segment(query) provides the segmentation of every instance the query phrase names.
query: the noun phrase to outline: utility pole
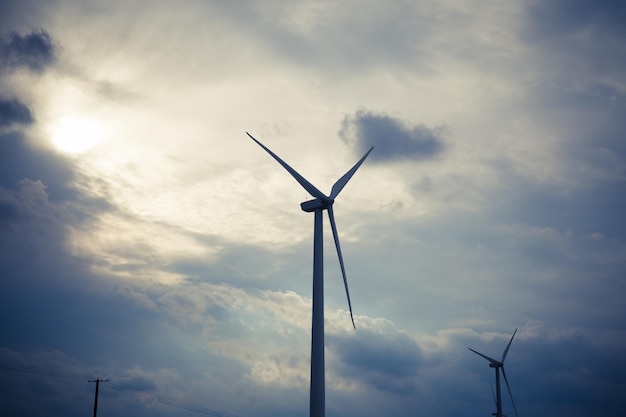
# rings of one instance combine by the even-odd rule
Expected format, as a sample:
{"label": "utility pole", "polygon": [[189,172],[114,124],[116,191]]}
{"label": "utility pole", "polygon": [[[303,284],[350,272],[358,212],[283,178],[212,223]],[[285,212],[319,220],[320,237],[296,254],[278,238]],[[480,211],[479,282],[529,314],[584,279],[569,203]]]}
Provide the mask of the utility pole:
{"label": "utility pole", "polygon": [[97,413],[98,395],[99,387],[99,383],[102,382],[109,382],[109,379],[104,380],[100,379],[96,379],[94,380],[90,380],[87,382],[94,382],[96,383],[95,394],[94,409],[93,413],[93,417],[96,417]]}

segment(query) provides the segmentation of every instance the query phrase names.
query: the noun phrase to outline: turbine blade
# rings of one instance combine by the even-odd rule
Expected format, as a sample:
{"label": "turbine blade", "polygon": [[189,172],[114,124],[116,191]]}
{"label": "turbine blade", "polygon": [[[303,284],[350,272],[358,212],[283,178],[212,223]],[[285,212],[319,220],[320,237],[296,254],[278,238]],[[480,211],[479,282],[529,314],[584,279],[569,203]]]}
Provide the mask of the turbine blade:
{"label": "turbine blade", "polygon": [[491,389],[494,402],[494,405],[495,403],[497,408],[497,401],[495,393],[493,388],[493,384],[490,383],[490,385]]}
{"label": "turbine blade", "polygon": [[485,355],[470,348],[467,348],[471,351],[486,359],[490,362],[497,365],[501,363],[498,361]]}
{"label": "turbine blade", "polygon": [[347,172],[338,180],[336,182],[333,186],[331,191],[330,198],[334,199],[340,192],[358,169],[367,157],[374,147],[371,147],[363,157],[356,163],[354,167]]}
{"label": "turbine blade", "polygon": [[516,329],[513,334],[505,350],[504,350],[501,362],[504,363],[504,361],[508,353],[509,348],[515,335],[517,331],[517,329]]}
{"label": "turbine blade", "polygon": [[349,308],[351,320],[354,328],[355,326],[351,304],[344,264],[337,231],[332,204],[327,209],[331,226],[335,244],[337,251],[338,256],[343,278]]}
{"label": "turbine blade", "polygon": [[516,417],[518,417],[517,409],[516,408],[513,398],[510,388],[507,376],[503,366],[501,367],[509,395],[511,399],[512,403],[515,413]]}
{"label": "turbine blade", "polygon": [[306,191],[314,197],[322,199],[328,198],[319,190],[307,180],[269,149],[247,132],[245,133],[267,152],[289,172],[298,182]]}

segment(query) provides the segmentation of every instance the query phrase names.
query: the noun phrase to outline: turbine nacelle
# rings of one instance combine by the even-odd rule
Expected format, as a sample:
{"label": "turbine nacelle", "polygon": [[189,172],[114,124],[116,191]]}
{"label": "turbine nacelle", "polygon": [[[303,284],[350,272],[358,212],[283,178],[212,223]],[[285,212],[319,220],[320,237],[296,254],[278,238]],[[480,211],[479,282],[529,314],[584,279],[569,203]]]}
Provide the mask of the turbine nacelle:
{"label": "turbine nacelle", "polygon": [[324,210],[331,206],[334,202],[334,199],[328,197],[323,199],[322,198],[318,198],[301,203],[301,209],[306,212],[313,212],[319,209]]}

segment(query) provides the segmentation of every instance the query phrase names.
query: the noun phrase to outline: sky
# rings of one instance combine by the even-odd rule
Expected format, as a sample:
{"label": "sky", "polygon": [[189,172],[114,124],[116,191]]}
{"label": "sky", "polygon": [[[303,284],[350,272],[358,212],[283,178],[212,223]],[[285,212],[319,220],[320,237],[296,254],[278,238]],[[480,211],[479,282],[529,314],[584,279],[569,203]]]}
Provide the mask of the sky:
{"label": "sky", "polygon": [[[313,216],[298,205],[311,197],[277,162],[244,134],[251,133],[325,193],[373,145],[374,150],[339,196],[334,207],[357,329],[352,328],[341,273],[327,220],[325,224],[326,416],[487,416],[494,412],[494,370],[468,347],[498,359],[517,328],[504,365],[519,417],[619,415],[626,405],[626,192],[626,4],[611,0],[329,1],[150,1],[0,0],[0,399],[2,415],[83,416],[92,413],[95,379],[109,379],[99,385],[98,416],[156,416],[305,417],[309,412]],[[515,415],[504,386],[503,413]]]}

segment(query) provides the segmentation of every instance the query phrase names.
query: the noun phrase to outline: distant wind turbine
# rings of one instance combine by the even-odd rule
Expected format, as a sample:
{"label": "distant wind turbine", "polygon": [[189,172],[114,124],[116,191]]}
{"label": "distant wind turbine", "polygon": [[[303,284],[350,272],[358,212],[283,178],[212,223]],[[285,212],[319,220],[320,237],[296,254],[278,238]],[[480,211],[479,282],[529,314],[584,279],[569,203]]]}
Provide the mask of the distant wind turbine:
{"label": "distant wind turbine", "polygon": [[310,393],[310,417],[325,417],[325,376],[324,353],[324,303],[323,298],[324,294],[323,283],[323,220],[322,211],[327,210],[338,256],[343,278],[352,323],[355,327],[347,281],[341,249],[333,212],[333,204],[335,199],[370,153],[373,147],[347,172],[333,184],[329,197],[324,194],[269,149],[247,132],[245,133],[267,152],[293,176],[296,180],[314,199],[301,203],[302,210],[306,212],[314,212],[314,251],[313,274],[312,321],[311,368]]}
{"label": "distant wind turbine", "polygon": [[494,359],[472,349],[468,348],[471,351],[486,359],[490,362],[489,367],[495,368],[496,384],[496,413],[491,414],[497,417],[507,417],[502,414],[502,407],[501,394],[499,370],[501,369],[514,410],[516,417],[518,416],[517,410],[513,398],[504,368],[504,363],[513,339],[517,331],[516,328],[511,338],[503,353],[502,358],[500,361]]}

